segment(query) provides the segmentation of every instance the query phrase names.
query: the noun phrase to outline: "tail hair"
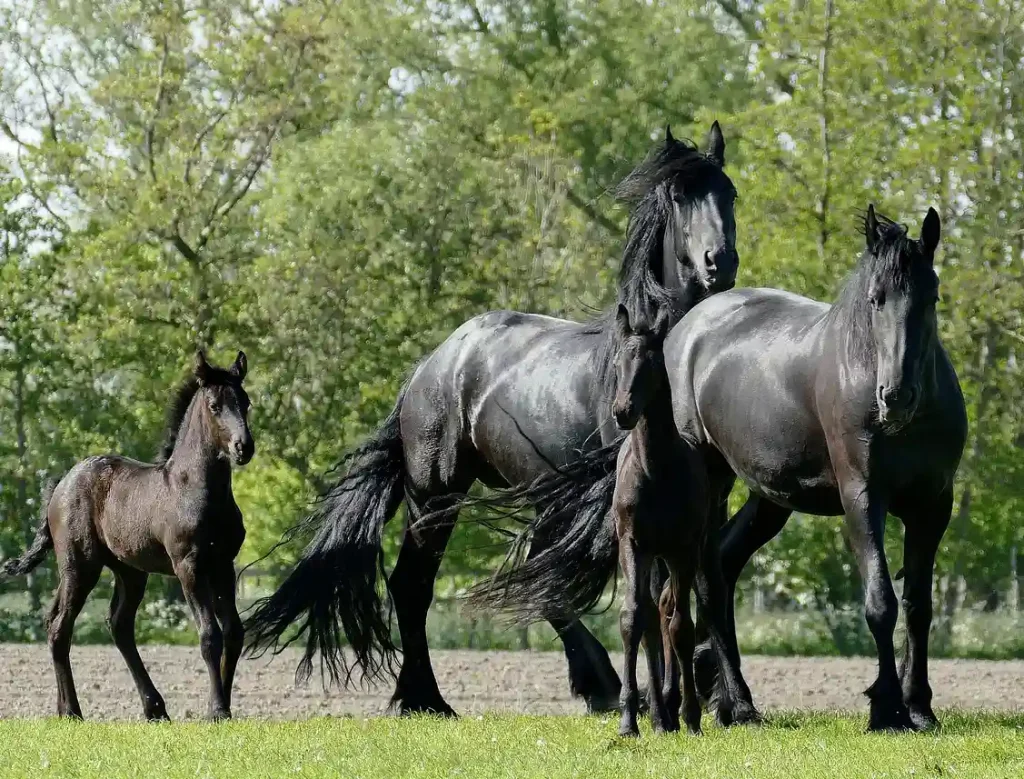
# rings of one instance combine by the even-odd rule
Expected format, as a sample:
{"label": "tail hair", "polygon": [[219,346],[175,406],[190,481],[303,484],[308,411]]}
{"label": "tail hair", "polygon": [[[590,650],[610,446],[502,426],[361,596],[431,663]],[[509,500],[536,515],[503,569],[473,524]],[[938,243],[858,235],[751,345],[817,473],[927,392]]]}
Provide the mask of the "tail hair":
{"label": "tail hair", "polygon": [[40,520],[32,543],[20,557],[6,561],[0,568],[0,577],[17,577],[27,575],[39,566],[53,547],[53,541],[48,522],[48,507],[57,482],[50,479],[46,484],[41,493],[41,499]]}
{"label": "tail hair", "polygon": [[[461,506],[479,509],[492,521],[495,516],[527,523],[511,545],[505,560],[493,578],[472,588],[467,595],[471,607],[505,613],[513,622],[527,623],[555,618],[573,618],[595,609],[608,583],[617,571],[617,538],[609,513],[614,492],[617,458],[623,437],[610,444],[585,453],[567,466],[553,470],[520,487],[497,491],[487,496],[466,498]],[[527,517],[536,507],[541,507],[532,520]],[[536,554],[528,554],[532,545]],[[430,514],[420,521],[430,521]]]}
{"label": "tail hair", "polygon": [[[404,461],[399,421],[400,411],[406,390],[403,386],[393,410],[373,436],[347,454],[336,467],[345,473],[321,495],[311,513],[285,534],[282,543],[309,534],[314,535],[297,564],[275,593],[257,602],[245,624],[250,653],[258,656],[269,650],[277,654],[305,635],[305,648],[296,673],[297,680],[310,678],[314,658],[319,654],[321,675],[336,683],[349,684],[357,667],[367,680],[381,680],[396,675],[398,649],[391,636],[391,609],[383,582],[383,533],[385,524],[397,510],[404,496]],[[346,642],[354,655],[354,664],[344,654]]]}

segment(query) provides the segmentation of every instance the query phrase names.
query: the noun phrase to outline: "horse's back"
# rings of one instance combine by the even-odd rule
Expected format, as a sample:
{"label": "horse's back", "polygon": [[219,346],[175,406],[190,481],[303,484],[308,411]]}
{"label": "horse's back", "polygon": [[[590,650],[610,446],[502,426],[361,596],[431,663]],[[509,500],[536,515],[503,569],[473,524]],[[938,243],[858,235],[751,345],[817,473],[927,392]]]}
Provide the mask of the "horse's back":
{"label": "horse's back", "polygon": [[778,503],[810,513],[837,513],[840,509],[825,435],[816,413],[814,390],[818,328],[830,306],[785,291],[766,289],[742,289],[715,295],[694,308],[671,332],[665,348],[676,424],[681,434],[698,443],[712,444],[744,481]]}
{"label": "horse's back", "polygon": [[604,338],[597,325],[586,325],[552,317],[511,311],[494,311],[469,319],[421,363],[410,382],[401,411],[401,426],[407,466],[414,483],[423,487],[466,480],[457,473],[463,460],[473,459],[477,470],[471,476],[492,484],[514,483],[537,476],[550,462],[565,463],[592,438],[599,444],[597,409],[600,393],[597,377],[597,352]]}
{"label": "horse's back", "polygon": [[82,554],[104,560],[107,554],[134,567],[152,572],[173,573],[159,534],[153,529],[175,512],[160,467],[115,455],[92,456],[76,464],[55,488],[48,510],[48,519],[56,542],[58,534]]}

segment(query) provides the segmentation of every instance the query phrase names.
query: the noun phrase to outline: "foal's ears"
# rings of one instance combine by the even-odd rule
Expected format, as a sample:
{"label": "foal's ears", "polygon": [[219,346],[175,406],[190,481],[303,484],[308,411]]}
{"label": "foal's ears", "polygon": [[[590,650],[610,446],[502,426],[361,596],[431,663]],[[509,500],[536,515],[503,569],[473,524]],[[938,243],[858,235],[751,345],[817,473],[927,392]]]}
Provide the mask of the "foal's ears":
{"label": "foal's ears", "polygon": [[231,374],[238,378],[240,382],[245,378],[247,371],[247,359],[245,354],[243,351],[239,351],[235,361],[229,370]]}
{"label": "foal's ears", "polygon": [[708,158],[719,167],[724,167],[725,159],[725,140],[719,123],[716,119],[712,125],[705,140],[706,150],[705,154]]}
{"label": "foal's ears", "polygon": [[933,255],[939,243],[941,227],[939,215],[933,207],[929,209],[922,225],[921,240],[922,245],[925,251],[929,256]]}
{"label": "foal's ears", "polygon": [[210,367],[207,361],[203,350],[199,350],[195,353],[193,368],[193,373],[195,377],[199,382],[200,386],[205,385],[208,379]]}

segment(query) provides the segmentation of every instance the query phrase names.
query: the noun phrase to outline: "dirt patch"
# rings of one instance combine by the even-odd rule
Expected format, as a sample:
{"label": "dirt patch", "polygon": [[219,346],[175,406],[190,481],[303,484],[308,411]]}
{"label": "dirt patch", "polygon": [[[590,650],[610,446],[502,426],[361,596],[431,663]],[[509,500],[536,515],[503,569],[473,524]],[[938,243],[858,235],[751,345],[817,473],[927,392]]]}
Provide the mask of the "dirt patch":
{"label": "dirt patch", "polygon": [[[564,657],[556,652],[499,652],[439,651],[432,653],[441,690],[458,712],[510,711],[543,714],[582,713],[583,705],[569,696]],[[866,702],[861,693],[873,678],[875,662],[867,659],[796,658],[745,657],[743,669],[760,709],[767,712],[778,709],[849,710],[866,711]],[[307,687],[295,687],[293,675],[298,653],[288,652],[271,660],[244,660],[240,665],[233,708],[237,716],[279,719],[294,719],[330,715],[374,716],[385,712],[391,689],[323,691],[316,680]],[[930,667],[936,707],[1024,712],[1021,680],[1024,676],[1024,662],[933,660]],[[130,720],[140,719],[140,704],[130,677],[115,648],[86,646],[74,648],[72,657],[80,700],[87,719]],[[36,645],[0,645],[0,714],[1,718],[51,716],[55,710],[55,685],[47,647]],[[206,709],[206,672],[196,648],[146,646],[140,651],[174,719],[200,717]]]}

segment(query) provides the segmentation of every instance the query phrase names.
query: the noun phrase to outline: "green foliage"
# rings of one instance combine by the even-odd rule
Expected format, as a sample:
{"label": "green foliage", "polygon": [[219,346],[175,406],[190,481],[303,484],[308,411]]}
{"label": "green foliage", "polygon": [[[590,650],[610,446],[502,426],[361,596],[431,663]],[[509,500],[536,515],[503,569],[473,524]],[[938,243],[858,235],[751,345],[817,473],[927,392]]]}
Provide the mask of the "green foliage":
{"label": "green foliage", "polygon": [[[4,202],[0,273],[0,556],[22,549],[35,522],[41,485],[87,454],[113,450],[147,459],[157,447],[165,404],[197,345],[223,360],[242,347],[249,356],[257,457],[234,484],[249,528],[243,562],[261,559],[297,519],[343,452],[379,424],[415,363],[463,321],[484,310],[505,307],[583,318],[611,300],[626,215],[609,193],[665,129],[699,138],[714,117],[726,128],[728,169],[742,194],[738,211],[741,284],[777,286],[829,300],[862,247],[855,216],[870,202],[916,229],[928,204],[943,218],[941,327],[970,406],[971,438],[957,487],[956,517],[939,556],[940,616],[1010,592],[1014,550],[1024,549],[1023,383],[1018,357],[1024,337],[1024,231],[1020,230],[1024,83],[1024,9],[1006,0],[985,4],[902,0],[881,6],[825,1],[635,3],[623,0],[404,2],[349,0],[143,4],[121,0],[34,0],[0,7],[0,198]],[[778,602],[820,610],[832,640],[858,645],[844,615],[860,600],[859,582],[838,520],[799,517],[753,561],[747,582]],[[468,522],[457,532],[444,563],[444,595],[455,595],[492,568],[503,553],[493,532]],[[288,566],[300,550],[292,543],[258,565],[272,576]],[[899,524],[892,522],[889,540],[894,570],[901,559]],[[389,527],[387,555],[393,560],[402,520]],[[47,583],[45,572],[31,581],[36,601]]]}

